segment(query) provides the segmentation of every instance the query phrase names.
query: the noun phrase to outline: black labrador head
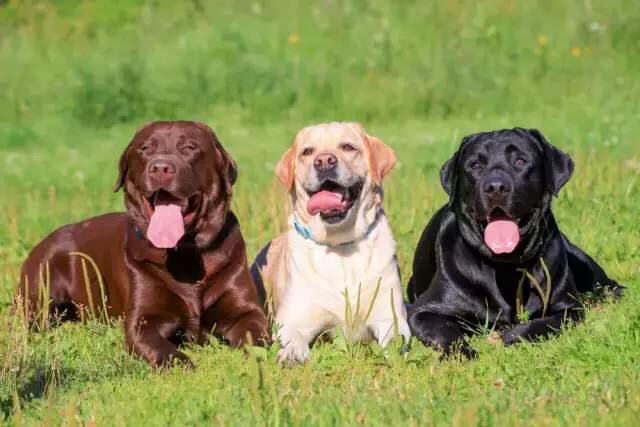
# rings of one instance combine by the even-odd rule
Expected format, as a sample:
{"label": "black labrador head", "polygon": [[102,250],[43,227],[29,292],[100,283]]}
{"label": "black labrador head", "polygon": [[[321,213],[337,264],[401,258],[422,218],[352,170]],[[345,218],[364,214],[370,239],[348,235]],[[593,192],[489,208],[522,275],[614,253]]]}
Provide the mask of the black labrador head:
{"label": "black labrador head", "polygon": [[474,134],[464,138],[458,150],[451,159],[447,161],[441,170],[441,182],[450,197],[450,205],[463,225],[462,234],[473,246],[486,256],[500,256],[508,258],[510,253],[521,257],[532,250],[542,229],[541,224],[550,208],[551,199],[570,179],[574,166],[569,156],[550,144],[539,131],[532,129],[515,128]]}

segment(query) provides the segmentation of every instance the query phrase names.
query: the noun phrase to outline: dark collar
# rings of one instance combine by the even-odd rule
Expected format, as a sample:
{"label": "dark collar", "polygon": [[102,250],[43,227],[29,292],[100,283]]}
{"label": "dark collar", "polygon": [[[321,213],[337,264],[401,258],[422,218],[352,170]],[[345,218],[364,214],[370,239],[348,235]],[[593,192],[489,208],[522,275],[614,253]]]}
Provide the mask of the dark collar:
{"label": "dark collar", "polygon": [[161,265],[165,264],[167,257],[167,250],[154,247],[147,239],[141,228],[132,220],[130,220],[127,228],[126,251],[134,259],[139,262],[146,261]]}

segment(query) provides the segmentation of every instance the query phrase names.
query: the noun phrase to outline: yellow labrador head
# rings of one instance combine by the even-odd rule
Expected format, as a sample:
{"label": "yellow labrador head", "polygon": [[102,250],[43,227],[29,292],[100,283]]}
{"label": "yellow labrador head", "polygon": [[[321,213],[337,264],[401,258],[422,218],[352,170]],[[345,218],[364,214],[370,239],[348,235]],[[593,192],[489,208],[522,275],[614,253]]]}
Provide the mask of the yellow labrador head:
{"label": "yellow labrador head", "polygon": [[356,240],[368,231],[370,225],[376,218],[381,207],[382,197],[381,180],[394,166],[396,159],[395,152],[380,140],[367,134],[361,125],[356,123],[327,123],[304,128],[298,132],[293,145],[283,156],[276,167],[276,174],[288,189],[292,206],[297,220],[310,230],[313,239],[319,242],[333,245]]}

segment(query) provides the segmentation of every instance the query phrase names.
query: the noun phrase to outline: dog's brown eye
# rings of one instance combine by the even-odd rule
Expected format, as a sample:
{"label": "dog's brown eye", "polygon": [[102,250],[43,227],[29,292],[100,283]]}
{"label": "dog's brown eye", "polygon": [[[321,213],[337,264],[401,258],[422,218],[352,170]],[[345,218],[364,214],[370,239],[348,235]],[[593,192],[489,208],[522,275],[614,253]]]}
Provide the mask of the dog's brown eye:
{"label": "dog's brown eye", "polygon": [[150,144],[146,144],[141,147],[140,148],[139,150],[143,153],[147,154],[151,152],[153,148],[152,147]]}
{"label": "dog's brown eye", "polygon": [[313,154],[314,151],[313,148],[308,147],[304,149],[301,154],[304,156],[308,156],[312,154]]}
{"label": "dog's brown eye", "polygon": [[193,151],[197,148],[195,146],[187,144],[182,146],[181,149],[185,151]]}
{"label": "dog's brown eye", "polygon": [[517,158],[514,163],[515,166],[520,167],[524,166],[527,163],[526,160],[525,160],[521,158]]}
{"label": "dog's brown eye", "polygon": [[356,150],[356,149],[352,144],[346,143],[341,145],[342,150],[346,152],[351,152]]}

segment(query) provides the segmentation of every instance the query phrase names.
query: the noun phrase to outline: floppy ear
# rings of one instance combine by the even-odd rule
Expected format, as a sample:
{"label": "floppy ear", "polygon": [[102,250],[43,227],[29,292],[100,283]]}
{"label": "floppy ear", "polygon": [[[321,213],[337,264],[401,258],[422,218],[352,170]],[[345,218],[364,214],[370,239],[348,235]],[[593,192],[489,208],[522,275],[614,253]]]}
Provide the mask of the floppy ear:
{"label": "floppy ear", "polygon": [[450,159],[445,162],[440,171],[440,178],[441,184],[444,189],[452,199],[456,189],[457,173],[456,175],[458,155],[459,151],[457,151]]}
{"label": "floppy ear", "polygon": [[128,170],[128,158],[127,160],[128,150],[130,145],[128,145],[123,152],[120,157],[119,164],[119,174],[115,183],[114,192],[118,192],[124,185],[125,183]]}
{"label": "floppy ear", "polygon": [[450,198],[449,204],[451,205],[455,198],[457,187],[457,180],[460,167],[459,160],[464,147],[478,134],[473,134],[464,137],[458,149],[449,160],[447,160],[440,170],[440,180],[442,186]]}
{"label": "floppy ear", "polygon": [[220,172],[225,185],[226,195],[232,195],[232,187],[236,182],[238,175],[238,169],[237,164],[233,158],[223,147],[214,131],[207,125],[201,122],[195,122],[195,124],[208,134],[214,147],[214,148],[221,158]]}
{"label": "floppy ear", "polygon": [[238,169],[237,164],[231,156],[222,146],[216,138],[215,145],[221,157],[222,163],[221,173],[225,186],[226,194],[231,196],[232,192],[232,187],[235,183],[237,179],[238,175]]}
{"label": "floppy ear", "polygon": [[221,160],[220,171],[225,187],[226,195],[232,195],[232,188],[236,181],[238,176],[238,169],[236,161],[233,158],[223,147],[213,130],[207,126],[208,131],[213,141],[214,147],[219,155]]}
{"label": "floppy ear", "polygon": [[383,143],[379,138],[368,135],[364,133],[364,138],[368,153],[370,167],[373,180],[376,184],[380,185],[384,176],[385,176],[392,170],[395,165],[397,158],[394,150]]}
{"label": "floppy ear", "polygon": [[293,186],[294,178],[294,163],[295,159],[296,143],[286,151],[278,162],[275,169],[275,173],[278,178],[284,185],[289,192]]}
{"label": "floppy ear", "polygon": [[568,182],[572,175],[574,170],[574,164],[569,155],[563,152],[548,142],[542,134],[536,129],[528,129],[527,133],[533,137],[541,146],[544,164],[546,184],[548,191],[557,196],[561,188]]}

